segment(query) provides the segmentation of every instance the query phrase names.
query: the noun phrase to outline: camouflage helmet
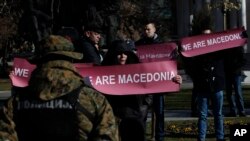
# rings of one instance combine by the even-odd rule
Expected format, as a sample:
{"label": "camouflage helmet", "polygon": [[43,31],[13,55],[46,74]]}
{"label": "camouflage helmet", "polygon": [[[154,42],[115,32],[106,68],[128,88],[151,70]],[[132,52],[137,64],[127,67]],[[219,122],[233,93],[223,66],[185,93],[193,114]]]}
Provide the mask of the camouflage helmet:
{"label": "camouflage helmet", "polygon": [[37,47],[36,50],[36,54],[35,56],[30,58],[29,61],[35,63],[39,60],[49,55],[53,55],[51,54],[66,56],[75,59],[79,60],[82,59],[83,55],[83,54],[75,52],[74,51],[74,46],[72,42],[62,36],[56,35],[51,35],[46,38],[42,40],[41,41]]}

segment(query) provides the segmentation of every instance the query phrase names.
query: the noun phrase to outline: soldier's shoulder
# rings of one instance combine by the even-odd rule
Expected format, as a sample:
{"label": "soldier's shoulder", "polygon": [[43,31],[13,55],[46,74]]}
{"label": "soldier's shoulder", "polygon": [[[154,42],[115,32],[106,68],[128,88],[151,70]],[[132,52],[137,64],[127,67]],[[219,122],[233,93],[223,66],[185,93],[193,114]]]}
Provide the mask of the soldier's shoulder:
{"label": "soldier's shoulder", "polygon": [[86,86],[84,86],[83,88],[82,86],[81,92],[87,95],[95,95],[93,94],[97,95],[95,94],[99,95],[100,93],[96,90],[90,87]]}
{"label": "soldier's shoulder", "polygon": [[88,97],[92,99],[93,100],[98,101],[96,100],[102,101],[106,98],[105,97],[103,94],[96,90],[90,87],[86,87],[88,86],[84,87],[83,87],[80,94],[82,98],[83,97]]}

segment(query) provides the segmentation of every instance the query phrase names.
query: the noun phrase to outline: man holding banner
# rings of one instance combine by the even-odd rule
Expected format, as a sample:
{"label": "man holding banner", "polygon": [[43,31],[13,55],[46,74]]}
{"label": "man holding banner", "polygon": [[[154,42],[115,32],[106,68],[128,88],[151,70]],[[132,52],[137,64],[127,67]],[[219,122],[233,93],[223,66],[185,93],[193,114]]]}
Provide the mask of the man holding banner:
{"label": "man holding banner", "polygon": [[197,56],[192,60],[192,68],[195,72],[195,75],[193,75],[193,82],[195,85],[195,89],[197,94],[198,110],[198,118],[199,116],[198,125],[198,141],[205,141],[207,128],[208,107],[208,103],[210,99],[211,98],[213,106],[213,110],[215,126],[215,133],[217,140],[217,141],[221,141],[224,140],[224,134],[223,117],[222,113],[223,101],[223,93],[225,80],[224,75],[224,70],[223,57],[222,52],[213,52],[215,53],[210,53]]}
{"label": "man holding banner", "polygon": [[[198,114],[199,118],[198,123],[198,141],[205,141],[207,128],[208,102],[210,98],[212,99],[213,111],[215,127],[215,133],[217,141],[224,141],[224,131],[222,110],[223,106],[223,91],[225,87],[224,59],[224,54],[223,50],[246,44],[246,40],[244,34],[244,29],[242,28],[240,29],[234,29],[222,32],[213,33],[209,34],[204,34],[197,36],[188,37],[180,40],[181,46],[181,54],[185,57],[193,58],[190,63],[195,75],[192,76],[193,82],[195,85],[195,89],[197,93],[198,97]],[[209,31],[209,29],[204,29],[201,31]]]}
{"label": "man holding banner", "polygon": [[[164,95],[162,94],[156,94],[154,95],[153,96],[153,111],[155,115],[156,119],[155,120],[155,124],[154,131],[151,132],[155,133],[155,141],[163,141],[163,138],[165,134],[164,127]],[[144,29],[144,33],[143,37],[139,40],[135,42],[136,47],[137,46],[144,45],[149,45],[162,43],[162,41],[161,39],[156,32],[156,26],[154,22],[148,22],[147,24],[146,22]],[[154,126],[154,124],[153,125],[151,126]],[[152,121],[153,123],[154,121]]]}

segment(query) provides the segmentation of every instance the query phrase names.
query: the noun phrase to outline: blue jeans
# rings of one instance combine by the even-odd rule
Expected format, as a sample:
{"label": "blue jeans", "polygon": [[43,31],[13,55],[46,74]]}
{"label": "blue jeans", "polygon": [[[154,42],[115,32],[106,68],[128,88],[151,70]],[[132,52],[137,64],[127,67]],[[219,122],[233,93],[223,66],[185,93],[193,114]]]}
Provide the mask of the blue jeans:
{"label": "blue jeans", "polygon": [[[244,103],[242,93],[242,89],[241,85],[242,77],[241,75],[235,75],[233,76],[228,76],[226,80],[226,94],[228,102],[229,102],[230,112],[235,114],[244,112],[245,111],[244,107]],[[235,95],[233,95],[233,90],[234,88]]]}
{"label": "blue jeans", "polygon": [[224,131],[222,110],[223,106],[223,91],[218,91],[220,92],[212,93],[205,92],[203,93],[199,93],[198,96],[198,112],[199,116],[198,123],[198,140],[201,141],[205,141],[207,128],[208,106],[209,98],[211,98],[212,102],[213,112],[214,118],[215,132],[216,138],[217,140],[222,139],[224,139]]}
{"label": "blue jeans", "polygon": [[153,97],[153,109],[155,113],[156,120],[155,127],[155,140],[158,141],[163,141],[164,135],[165,135],[164,128],[164,95],[162,94],[154,94]]}

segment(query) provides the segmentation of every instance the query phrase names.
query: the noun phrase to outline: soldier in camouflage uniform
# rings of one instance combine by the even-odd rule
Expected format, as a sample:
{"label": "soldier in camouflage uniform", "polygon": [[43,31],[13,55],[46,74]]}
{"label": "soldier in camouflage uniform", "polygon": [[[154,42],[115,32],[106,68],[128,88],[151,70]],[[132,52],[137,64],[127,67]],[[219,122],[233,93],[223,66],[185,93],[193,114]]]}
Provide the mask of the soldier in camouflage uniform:
{"label": "soldier in camouflage uniform", "polygon": [[37,55],[29,61],[38,65],[37,68],[33,71],[29,82],[29,86],[23,89],[10,98],[0,112],[0,141],[53,141],[57,140],[64,141],[85,141],[89,140],[98,141],[118,141],[118,132],[117,127],[111,106],[102,94],[85,85],[81,76],[71,62],[74,59],[82,59],[82,54],[72,52],[74,48],[71,42],[61,36],[51,35],[49,37],[43,40],[36,50],[40,55],[40,57]]}

